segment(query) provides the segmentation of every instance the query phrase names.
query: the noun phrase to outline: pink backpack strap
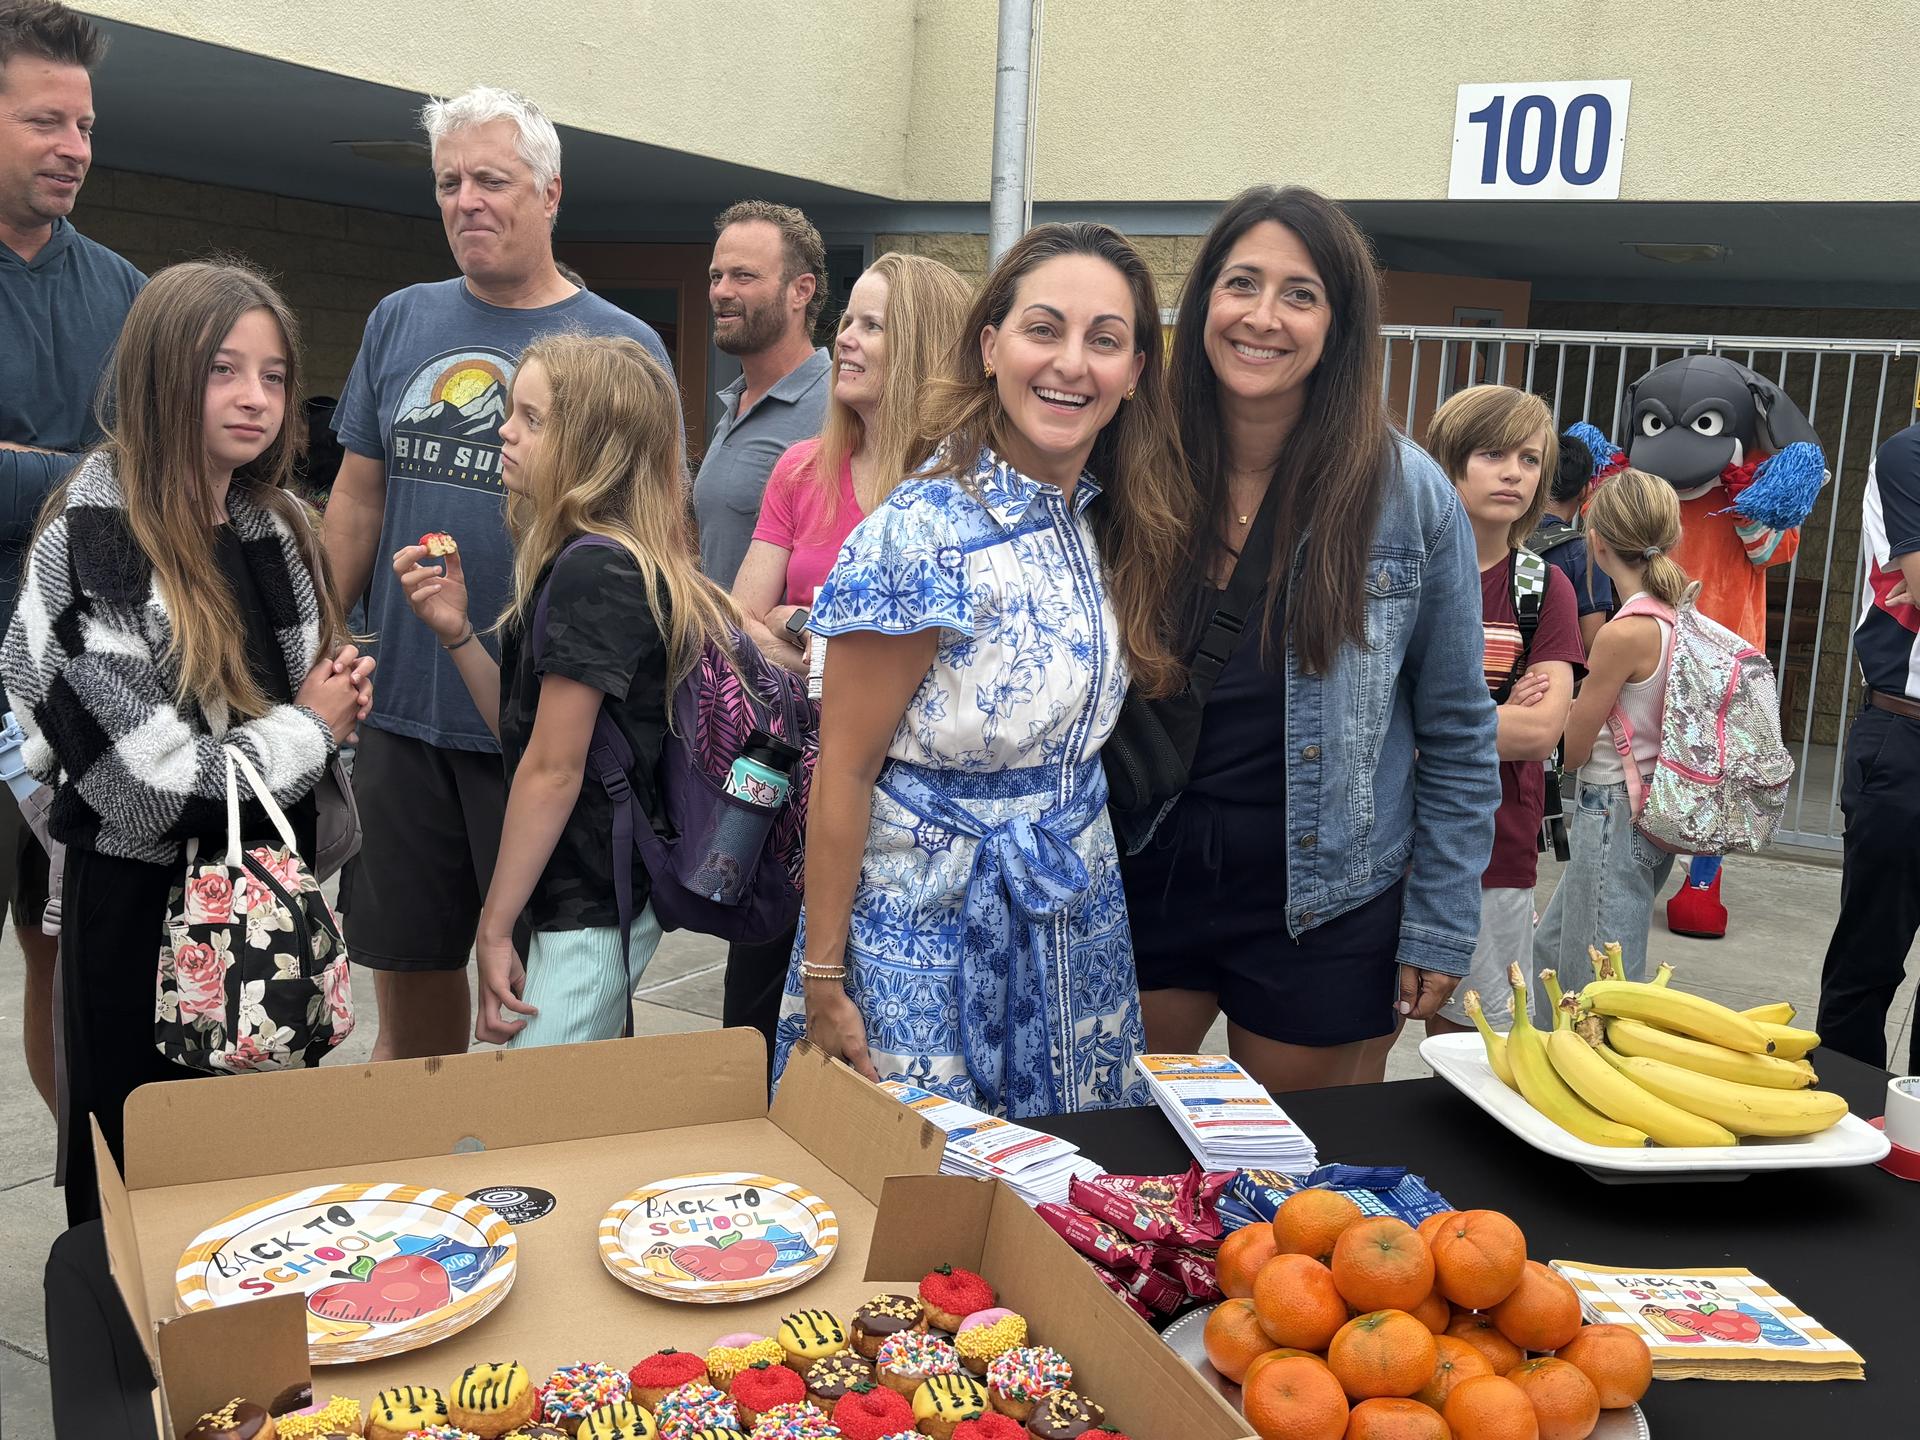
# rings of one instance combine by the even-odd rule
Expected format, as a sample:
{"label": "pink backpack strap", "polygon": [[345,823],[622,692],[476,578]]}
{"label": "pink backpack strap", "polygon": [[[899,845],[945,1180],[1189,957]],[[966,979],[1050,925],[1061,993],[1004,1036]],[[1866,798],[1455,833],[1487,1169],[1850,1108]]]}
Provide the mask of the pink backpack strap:
{"label": "pink backpack strap", "polygon": [[[1633,730],[1631,723],[1616,703],[1607,720],[1610,735],[1622,761],[1631,814],[1637,818],[1645,805],[1645,787],[1638,771],[1638,765],[1632,753]],[[1676,621],[1675,610],[1652,596],[1641,595],[1625,603],[1612,617],[1646,616],[1664,622],[1669,628],[1669,636]],[[1670,641],[1663,641],[1663,657],[1670,659]]]}

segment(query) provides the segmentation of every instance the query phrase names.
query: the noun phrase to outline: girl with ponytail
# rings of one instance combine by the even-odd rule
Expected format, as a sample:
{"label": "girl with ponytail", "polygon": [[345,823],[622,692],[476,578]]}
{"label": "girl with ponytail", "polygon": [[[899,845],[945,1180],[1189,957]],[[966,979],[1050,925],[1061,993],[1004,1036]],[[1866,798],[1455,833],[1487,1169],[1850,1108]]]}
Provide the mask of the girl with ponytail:
{"label": "girl with ponytail", "polygon": [[[1535,932],[1534,966],[1555,968],[1564,990],[1575,991],[1593,977],[1587,948],[1616,940],[1622,947],[1628,979],[1647,979],[1647,939],[1653,903],[1669,876],[1675,858],[1646,840],[1635,827],[1624,767],[1631,762],[1647,782],[1658,760],[1673,626],[1650,615],[1621,615],[1601,627],[1587,662],[1588,673],[1569,712],[1564,738],[1564,764],[1579,771],[1570,831],[1571,860]],[[1679,501],[1667,481],[1630,468],[1606,481],[1590,501],[1585,518],[1590,563],[1608,575],[1624,605],[1644,595],[1676,610],[1692,602],[1698,587],[1671,556],[1682,538]],[[1619,743],[1630,736],[1624,755]]]}

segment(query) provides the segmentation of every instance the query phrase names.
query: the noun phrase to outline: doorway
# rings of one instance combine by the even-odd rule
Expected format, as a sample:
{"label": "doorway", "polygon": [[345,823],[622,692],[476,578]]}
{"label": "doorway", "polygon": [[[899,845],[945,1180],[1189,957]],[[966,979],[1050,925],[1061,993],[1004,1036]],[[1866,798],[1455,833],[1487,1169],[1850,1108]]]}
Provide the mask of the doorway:
{"label": "doorway", "polygon": [[707,299],[707,273],[712,251],[710,245],[580,242],[555,245],[556,257],[578,271],[589,290],[655,328],[673,363],[681,395],[690,463],[697,467],[708,438],[709,314]]}

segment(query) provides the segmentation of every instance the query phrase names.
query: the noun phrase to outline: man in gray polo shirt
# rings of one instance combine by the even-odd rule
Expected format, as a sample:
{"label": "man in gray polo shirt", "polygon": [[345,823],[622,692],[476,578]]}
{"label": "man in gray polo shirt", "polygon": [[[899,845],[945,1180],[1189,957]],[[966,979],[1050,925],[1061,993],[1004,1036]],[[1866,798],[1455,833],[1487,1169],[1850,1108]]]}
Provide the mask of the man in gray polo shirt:
{"label": "man in gray polo shirt", "polygon": [[825,252],[820,234],[799,209],[750,199],[733,205],[716,219],[717,238],[708,278],[717,347],[741,360],[743,374],[718,394],[724,409],[694,482],[693,501],[699,527],[702,570],[715,583],[730,587],[751,540],[769,473],[788,446],[818,434],[824,418],[831,367],[826,349],[813,347],[810,336],[826,301]]}

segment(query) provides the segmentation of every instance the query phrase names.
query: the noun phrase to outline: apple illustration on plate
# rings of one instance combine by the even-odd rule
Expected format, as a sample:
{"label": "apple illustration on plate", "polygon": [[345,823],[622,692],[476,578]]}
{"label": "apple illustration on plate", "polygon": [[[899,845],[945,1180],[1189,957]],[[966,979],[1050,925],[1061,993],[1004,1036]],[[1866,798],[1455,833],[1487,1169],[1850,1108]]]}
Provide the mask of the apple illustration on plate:
{"label": "apple illustration on plate", "polygon": [[436,1261],[419,1255],[395,1255],[378,1261],[363,1279],[326,1286],[309,1294],[308,1307],[315,1314],[329,1320],[378,1324],[400,1323],[436,1312],[450,1303],[451,1286],[447,1270]]}
{"label": "apple illustration on plate", "polygon": [[755,1279],[766,1275],[775,1267],[779,1252],[770,1240],[729,1236],[708,1243],[683,1245],[672,1250],[670,1257],[675,1265],[698,1279],[715,1282]]}

